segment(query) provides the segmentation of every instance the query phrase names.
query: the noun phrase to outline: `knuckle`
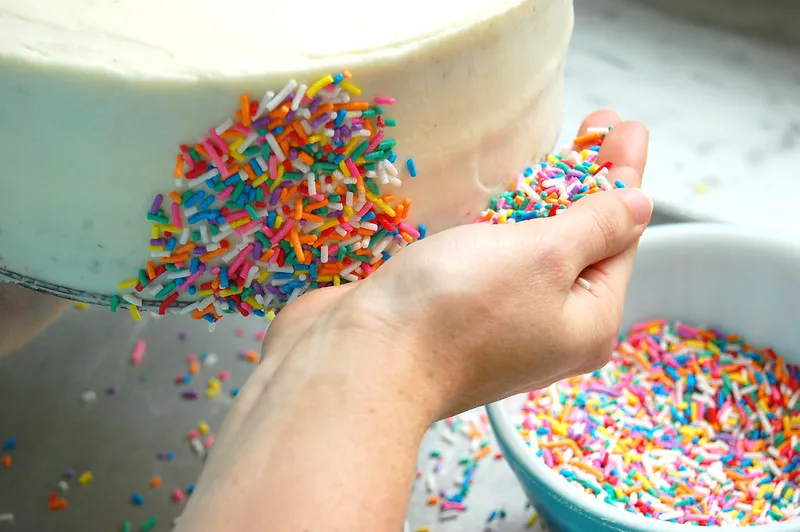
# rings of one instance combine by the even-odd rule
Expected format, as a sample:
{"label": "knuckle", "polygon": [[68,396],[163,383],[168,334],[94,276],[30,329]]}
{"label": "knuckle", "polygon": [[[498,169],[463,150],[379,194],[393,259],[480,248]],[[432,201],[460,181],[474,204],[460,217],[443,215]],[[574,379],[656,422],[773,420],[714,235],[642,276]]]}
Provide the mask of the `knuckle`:
{"label": "knuckle", "polygon": [[593,229],[599,241],[607,248],[612,247],[620,236],[619,219],[616,213],[619,209],[604,207],[589,210],[589,215],[591,216]]}

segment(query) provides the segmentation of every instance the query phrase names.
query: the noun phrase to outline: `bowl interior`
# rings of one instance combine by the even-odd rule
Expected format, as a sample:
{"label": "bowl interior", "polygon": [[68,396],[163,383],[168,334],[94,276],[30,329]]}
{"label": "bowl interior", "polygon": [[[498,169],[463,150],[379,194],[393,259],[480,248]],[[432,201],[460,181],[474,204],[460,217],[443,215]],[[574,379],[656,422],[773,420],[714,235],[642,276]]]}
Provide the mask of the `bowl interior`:
{"label": "bowl interior", "polygon": [[[733,226],[710,224],[675,224],[648,229],[641,243],[626,301],[622,332],[627,331],[634,323],[659,318],[681,321],[690,325],[717,328],[725,332],[741,334],[754,347],[772,347],[790,363],[800,364],[800,239],[768,235]],[[574,491],[563,479],[534,456],[517,433],[508,413],[519,398],[511,398],[488,406],[491,423],[508,460],[526,491],[540,510],[563,524],[562,530],[602,532],[621,530],[636,531],[673,532],[686,529],[686,525],[661,522],[623,511]],[[746,527],[759,532],[797,532],[800,528],[797,519],[772,525]],[[713,527],[719,532],[741,528]]]}

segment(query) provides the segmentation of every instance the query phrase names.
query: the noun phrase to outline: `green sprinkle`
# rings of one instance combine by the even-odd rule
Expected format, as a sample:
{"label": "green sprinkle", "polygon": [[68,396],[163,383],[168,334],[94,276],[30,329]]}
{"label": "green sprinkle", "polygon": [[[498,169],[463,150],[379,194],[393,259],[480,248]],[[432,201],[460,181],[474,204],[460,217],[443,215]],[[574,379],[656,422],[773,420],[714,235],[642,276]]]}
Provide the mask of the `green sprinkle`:
{"label": "green sprinkle", "polygon": [[256,220],[260,219],[258,214],[252,206],[252,205],[248,204],[245,208],[252,220]]}
{"label": "green sprinkle", "polygon": [[[149,212],[148,211],[147,216],[146,216],[148,220],[158,223],[163,224],[167,224],[170,220],[165,216],[158,214],[153,214]],[[159,213],[163,212],[159,210]]]}
{"label": "green sprinkle", "polygon": [[380,190],[378,186],[373,179],[364,179],[365,184],[370,191],[377,196],[380,195]]}
{"label": "green sprinkle", "polygon": [[131,532],[132,529],[131,524],[129,521],[125,521],[122,525],[122,529],[121,527],[122,532]]}
{"label": "green sprinkle", "polygon": [[155,514],[145,521],[142,525],[140,529],[141,532],[149,532],[155,527],[158,522],[158,518]]}
{"label": "green sprinkle", "polygon": [[366,150],[369,146],[369,141],[364,140],[358,145],[356,147],[351,154],[351,159],[356,160],[363,155]]}
{"label": "green sprinkle", "polygon": [[396,127],[396,120],[392,119],[385,119],[384,122],[386,126],[387,127]]}
{"label": "green sprinkle", "polygon": [[111,312],[116,312],[118,308],[120,300],[120,299],[116,294],[111,297],[110,308]]}
{"label": "green sprinkle", "polygon": [[243,155],[248,158],[251,158],[259,154],[260,148],[257,146],[251,146],[244,150]]}
{"label": "green sprinkle", "polygon": [[146,272],[143,268],[138,271],[138,278],[140,282],[143,286],[147,286],[149,284],[149,280]]}
{"label": "green sprinkle", "polygon": [[168,284],[161,290],[157,293],[155,297],[159,299],[166,297],[178,287],[176,280],[174,280]]}
{"label": "green sprinkle", "polygon": [[297,172],[291,171],[293,172],[285,172],[284,175],[284,179],[292,180],[295,181],[300,180],[303,178],[303,174],[301,172]]}
{"label": "green sprinkle", "polygon": [[376,150],[379,150],[384,151],[391,148],[395,147],[397,143],[396,140],[392,139],[388,139],[381,142],[377,145]]}
{"label": "green sprinkle", "polygon": [[244,183],[240,180],[236,185],[233,192],[231,196],[232,201],[236,202],[244,189]]}
{"label": "green sprinkle", "polygon": [[441,455],[440,451],[432,450],[429,456],[432,458],[439,458]]}
{"label": "green sprinkle", "polygon": [[[271,150],[269,145],[270,144],[265,142],[261,147],[261,154],[262,156],[265,160],[269,158],[271,154]],[[267,130],[260,130],[260,133],[262,136],[267,134]],[[262,134],[261,131],[265,131]]]}
{"label": "green sprinkle", "polygon": [[363,156],[365,161],[373,161],[382,160],[387,157],[385,152],[376,150],[367,154]]}

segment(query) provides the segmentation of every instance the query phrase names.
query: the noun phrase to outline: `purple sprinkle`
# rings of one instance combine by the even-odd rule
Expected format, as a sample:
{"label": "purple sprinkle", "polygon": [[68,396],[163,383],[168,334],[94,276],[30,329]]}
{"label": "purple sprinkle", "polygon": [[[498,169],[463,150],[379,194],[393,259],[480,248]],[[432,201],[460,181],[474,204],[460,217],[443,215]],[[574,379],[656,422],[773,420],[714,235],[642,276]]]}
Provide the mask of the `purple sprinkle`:
{"label": "purple sprinkle", "polygon": [[159,238],[161,239],[151,239],[150,241],[150,245],[153,246],[164,246],[167,244],[168,240],[164,238]]}
{"label": "purple sprinkle", "polygon": [[295,111],[291,110],[286,116],[284,119],[284,123],[291,123],[293,120],[295,115]]}
{"label": "purple sprinkle", "polygon": [[150,213],[156,215],[160,207],[163,200],[163,195],[159,194],[154,198],[150,211]]}
{"label": "purple sprinkle", "polygon": [[259,284],[258,283],[254,283],[251,285],[255,292],[262,296],[264,295],[264,291],[263,287]]}
{"label": "purple sprinkle", "polygon": [[117,395],[119,393],[117,388],[114,386],[112,385],[107,388],[107,394],[113,396]]}
{"label": "purple sprinkle", "polygon": [[274,295],[279,296],[285,295],[278,288],[270,284],[271,285],[266,285],[266,289]]}
{"label": "purple sprinkle", "polygon": [[267,126],[271,120],[269,116],[265,115],[254,122],[252,123],[253,129],[259,129],[263,128]]}
{"label": "purple sprinkle", "polygon": [[255,243],[254,241],[254,246],[252,256],[253,259],[257,261],[260,256],[262,247],[260,241],[256,241]]}
{"label": "purple sprinkle", "polygon": [[181,395],[184,399],[191,400],[195,400],[199,398],[199,393],[195,390],[190,390],[185,390]]}
{"label": "purple sprinkle", "polygon": [[309,111],[313,114],[317,111],[322,102],[321,98],[317,95],[310,103],[308,106]]}
{"label": "purple sprinkle", "polygon": [[329,121],[329,117],[327,114],[323,114],[310,123],[312,129],[317,129],[322,126],[325,122]]}
{"label": "purple sprinkle", "polygon": [[179,338],[181,341],[185,341],[188,337],[188,333],[184,332],[186,331],[181,331],[179,334]]}
{"label": "purple sprinkle", "polygon": [[280,189],[278,186],[273,192],[270,198],[270,206],[275,206],[277,203],[280,196]]}
{"label": "purple sprinkle", "polygon": [[195,247],[192,253],[195,255],[199,256],[204,255],[207,251],[205,247]]}
{"label": "purple sprinkle", "polygon": [[294,148],[291,148],[289,154],[289,159],[293,161],[297,159],[298,155],[298,150]]}

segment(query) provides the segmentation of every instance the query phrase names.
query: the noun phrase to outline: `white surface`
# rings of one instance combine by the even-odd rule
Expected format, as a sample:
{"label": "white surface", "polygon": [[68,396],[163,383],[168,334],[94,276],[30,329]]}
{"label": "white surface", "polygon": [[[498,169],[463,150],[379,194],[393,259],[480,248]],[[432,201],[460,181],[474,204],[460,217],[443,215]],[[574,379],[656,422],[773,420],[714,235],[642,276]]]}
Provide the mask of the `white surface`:
{"label": "white surface", "polygon": [[[144,217],[156,194],[171,191],[179,143],[191,143],[222,123],[238,108],[243,91],[260,100],[267,89],[277,92],[292,78],[309,85],[327,73],[350,69],[364,91],[360,99],[371,100],[375,95],[397,98],[397,105],[386,110],[399,126],[385,133],[396,140],[399,167],[409,158],[415,159],[420,178],[408,180],[397,194],[413,200],[410,223],[425,223],[433,231],[471,221],[483,210],[490,195],[498,192],[531,158],[543,155],[555,143],[561,106],[563,61],[572,27],[572,0],[495,0],[492,16],[439,18],[437,28],[411,31],[408,17],[424,17],[431,11],[430,2],[415,0],[402,8],[385,0],[370,4],[368,12],[379,13],[390,6],[398,15],[381,18],[374,32],[415,36],[405,45],[348,55],[309,58],[289,68],[285,64],[272,65],[276,51],[293,47],[293,42],[279,41],[282,33],[268,28],[253,32],[265,40],[276,31],[278,43],[238,41],[240,32],[248,33],[233,22],[239,15],[234,7],[208,3],[213,9],[187,8],[186,18],[202,17],[206,22],[199,26],[184,23],[183,17],[160,21],[170,25],[170,50],[180,60],[186,43],[213,43],[214,53],[191,58],[191,76],[163,70],[140,46],[133,46],[149,35],[147,20],[170,14],[165,6],[181,7],[185,1],[149,2],[160,7],[151,13],[142,7],[127,16],[128,0],[111,6],[108,0],[55,3],[35,16],[27,12],[42,6],[42,1],[13,0],[17,15],[0,14],[0,35],[20,33],[19,24],[28,29],[25,39],[48,36],[61,51],[44,53],[32,45],[0,40],[0,188],[5,202],[0,210],[0,268],[75,290],[114,294],[119,281],[131,278],[149,259],[150,224]],[[248,66],[221,74],[216,61],[221,56],[248,59]],[[48,24],[49,17],[59,16],[55,5],[69,5],[68,32]],[[328,37],[309,37],[303,24],[280,29],[327,48]],[[100,48],[105,55],[83,60],[76,58],[84,52],[66,45],[91,40],[95,55]],[[374,43],[370,26],[350,31],[366,49]],[[232,36],[215,38],[204,31],[209,22]],[[277,8],[284,4],[271,0],[267,2],[236,2]],[[154,27],[152,38],[159,43],[162,24]],[[121,20],[108,21],[109,14],[117,13]],[[420,38],[434,30],[436,37]],[[137,69],[128,68],[135,58]]]}
{"label": "white surface", "polygon": [[800,50],[750,40],[740,35],[666,16],[631,0],[575,0],[576,28],[567,64],[565,124],[571,128],[589,112],[598,108],[612,108],[625,118],[639,120],[650,126],[652,143],[644,188],[653,195],[657,207],[691,218],[733,222],[766,229],[788,229],[800,231],[800,214],[792,193],[797,183],[795,167],[800,157]]}
{"label": "white surface", "polygon": [[[660,318],[679,320],[693,326],[706,326],[741,335],[752,345],[774,348],[789,363],[800,364],[800,329],[795,325],[800,312],[800,287],[797,266],[800,262],[800,241],[785,237],[765,236],[757,230],[710,224],[674,224],[648,230],[642,240],[627,297],[622,327],[623,332],[637,322]],[[621,530],[633,532],[681,532],[686,526],[656,521],[622,511],[589,497],[577,499],[567,483],[532,454],[519,437],[506,412],[504,401],[489,406],[504,440],[511,443],[511,452],[542,480],[547,488],[573,501],[580,500],[582,508]],[[794,532],[799,528],[796,520],[773,525],[748,527],[757,532]],[[718,531],[734,532],[740,528],[714,527]]]}

